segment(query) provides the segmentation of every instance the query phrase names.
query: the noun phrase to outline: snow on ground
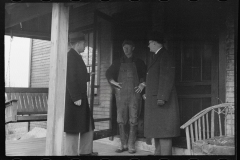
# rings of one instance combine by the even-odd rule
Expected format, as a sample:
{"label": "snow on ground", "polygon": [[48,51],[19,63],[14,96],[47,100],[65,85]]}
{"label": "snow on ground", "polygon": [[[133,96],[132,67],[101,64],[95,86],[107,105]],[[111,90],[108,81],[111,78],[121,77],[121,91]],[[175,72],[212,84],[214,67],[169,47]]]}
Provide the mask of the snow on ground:
{"label": "snow on ground", "polygon": [[46,137],[46,129],[37,127],[34,127],[31,131],[22,136],[21,136],[20,140],[24,139],[33,138],[39,138]]}

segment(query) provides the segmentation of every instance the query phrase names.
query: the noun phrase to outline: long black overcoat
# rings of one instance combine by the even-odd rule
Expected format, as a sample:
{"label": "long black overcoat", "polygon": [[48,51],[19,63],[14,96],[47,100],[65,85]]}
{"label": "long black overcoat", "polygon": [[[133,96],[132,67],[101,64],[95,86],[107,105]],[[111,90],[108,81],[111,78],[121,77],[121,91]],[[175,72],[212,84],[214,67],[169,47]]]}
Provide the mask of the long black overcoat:
{"label": "long black overcoat", "polygon": [[[65,109],[64,130],[64,132],[75,133],[83,133],[89,131],[89,128],[90,118],[92,118],[92,125],[94,129],[94,127],[93,118],[91,114],[88,102],[87,95],[87,82],[89,81],[90,77],[85,64],[82,58],[74,49],[70,49],[67,56],[67,71],[66,88]],[[74,102],[81,99],[83,103],[79,106],[75,105]]]}
{"label": "long black overcoat", "polygon": [[[180,132],[179,106],[178,105],[177,95],[174,83],[175,73],[175,65],[173,56],[163,47],[155,56],[152,61],[148,67],[146,81],[146,99],[145,103],[144,124],[144,136],[148,138],[166,138],[179,136]],[[157,105],[157,99],[166,101],[165,105],[159,106]]]}

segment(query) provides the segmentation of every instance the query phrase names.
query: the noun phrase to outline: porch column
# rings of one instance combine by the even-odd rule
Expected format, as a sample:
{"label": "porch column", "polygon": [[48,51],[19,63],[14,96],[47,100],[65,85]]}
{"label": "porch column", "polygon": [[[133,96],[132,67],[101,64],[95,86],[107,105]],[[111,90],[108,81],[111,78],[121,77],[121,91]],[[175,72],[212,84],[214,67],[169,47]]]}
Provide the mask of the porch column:
{"label": "porch column", "polygon": [[64,3],[53,3],[52,10],[52,17],[51,40],[51,44],[50,67],[50,72],[49,89],[48,106],[47,129],[46,144],[46,148],[45,155],[63,155],[63,140],[64,134],[63,130],[64,124],[65,102],[66,79],[67,57],[68,28],[69,20],[69,8],[64,6]]}

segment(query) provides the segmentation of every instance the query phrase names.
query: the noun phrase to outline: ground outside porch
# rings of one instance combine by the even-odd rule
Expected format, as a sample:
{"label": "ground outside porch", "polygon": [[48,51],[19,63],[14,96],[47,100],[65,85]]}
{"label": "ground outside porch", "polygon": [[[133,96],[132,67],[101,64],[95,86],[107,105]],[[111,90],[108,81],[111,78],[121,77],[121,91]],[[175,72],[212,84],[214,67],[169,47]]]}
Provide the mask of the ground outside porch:
{"label": "ground outside porch", "polygon": [[[46,135],[46,129],[42,128],[34,127],[31,131],[26,133],[22,135],[16,139],[6,140],[6,156],[43,156],[45,155]],[[147,145],[145,141],[145,139],[138,139],[136,143],[136,145],[137,153],[133,154],[129,154],[128,152],[118,153],[114,152],[120,143],[120,139],[116,136],[113,141],[109,140],[109,138],[105,138],[93,141],[93,150],[94,152],[98,152],[100,156],[105,156],[103,155],[110,156],[142,156],[153,155],[154,149],[154,145]],[[173,147],[173,155],[186,155],[186,153],[185,149]]]}
{"label": "ground outside porch", "polygon": [[[6,156],[43,156],[45,155],[46,135],[46,129],[37,127],[36,127],[31,130],[32,131],[25,133],[27,134],[22,134],[19,136],[14,136],[18,138],[8,139],[6,141]],[[99,156],[105,156],[103,155],[110,156],[135,156],[133,155],[141,156],[145,156],[153,154],[152,152],[144,150],[137,148],[137,153],[135,154],[131,154],[127,152],[120,153],[116,153],[115,151],[118,145],[118,138],[114,138],[114,141],[110,141],[109,138],[103,138],[105,139],[95,140],[93,143],[93,151],[99,153]]]}

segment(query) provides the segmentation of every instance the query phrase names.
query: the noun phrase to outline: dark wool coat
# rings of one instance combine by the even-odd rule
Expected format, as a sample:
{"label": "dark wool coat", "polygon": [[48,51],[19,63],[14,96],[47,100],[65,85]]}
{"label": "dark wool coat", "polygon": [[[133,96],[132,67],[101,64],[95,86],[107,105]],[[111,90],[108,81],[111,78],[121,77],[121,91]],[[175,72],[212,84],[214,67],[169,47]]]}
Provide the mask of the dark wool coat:
{"label": "dark wool coat", "polygon": [[[175,75],[175,65],[173,57],[164,47],[157,53],[152,61],[148,67],[146,81],[146,97],[144,115],[144,136],[148,138],[160,138],[175,137],[180,135],[180,126],[179,109],[177,95],[174,83]],[[164,105],[160,106],[157,105],[157,100],[162,100],[166,101]]]}
{"label": "dark wool coat", "polygon": [[[74,49],[70,49],[67,56],[67,71],[66,88],[65,109],[64,130],[64,132],[75,133],[83,133],[89,131],[89,128],[90,118],[92,118],[92,125],[94,129],[94,125],[93,120],[90,110],[87,97],[87,82],[89,81],[90,77],[85,64],[82,58]],[[75,101],[80,100],[81,98],[82,102],[81,106],[78,106],[74,104]]]}
{"label": "dark wool coat", "polygon": [[[108,80],[108,81],[112,79],[116,81],[116,82],[118,81],[118,77],[121,64],[122,63],[127,63],[125,62],[126,56],[123,56],[123,57],[113,62],[111,66],[107,69],[106,73],[106,77]],[[133,63],[134,62],[136,67],[139,80],[140,83],[145,82],[146,78],[146,69],[147,69],[145,64],[144,61],[138,58],[135,58],[134,55],[131,59]]]}

